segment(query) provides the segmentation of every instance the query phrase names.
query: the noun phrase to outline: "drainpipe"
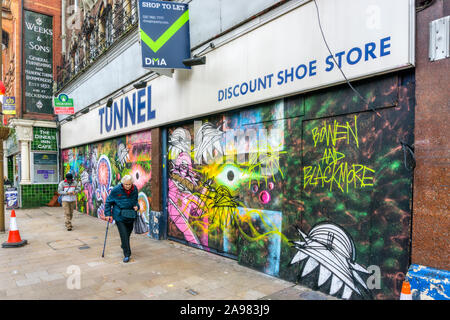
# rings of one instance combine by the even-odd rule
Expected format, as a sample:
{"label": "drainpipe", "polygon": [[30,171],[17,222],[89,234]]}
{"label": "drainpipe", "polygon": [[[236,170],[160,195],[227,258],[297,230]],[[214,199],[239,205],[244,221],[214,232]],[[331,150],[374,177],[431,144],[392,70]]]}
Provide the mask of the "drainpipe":
{"label": "drainpipe", "polygon": [[66,0],[62,0],[62,12],[61,31],[62,46],[62,50],[61,52],[64,59],[65,59],[66,49],[66,27],[65,29],[66,23]]}

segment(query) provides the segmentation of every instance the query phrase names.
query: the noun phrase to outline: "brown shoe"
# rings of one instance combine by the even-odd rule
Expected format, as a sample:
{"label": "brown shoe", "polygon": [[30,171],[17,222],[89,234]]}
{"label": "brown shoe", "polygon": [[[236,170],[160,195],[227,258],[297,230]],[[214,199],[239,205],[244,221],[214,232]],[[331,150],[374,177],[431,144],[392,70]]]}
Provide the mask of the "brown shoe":
{"label": "brown shoe", "polygon": [[72,231],[72,227],[68,227],[67,230],[68,231]]}

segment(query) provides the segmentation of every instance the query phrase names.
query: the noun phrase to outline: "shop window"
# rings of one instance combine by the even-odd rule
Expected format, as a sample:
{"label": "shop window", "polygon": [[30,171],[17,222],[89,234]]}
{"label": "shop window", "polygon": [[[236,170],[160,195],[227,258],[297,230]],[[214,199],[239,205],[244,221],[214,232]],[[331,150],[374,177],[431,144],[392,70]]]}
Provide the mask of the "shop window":
{"label": "shop window", "polygon": [[33,183],[58,183],[58,161],[56,153],[33,153]]}

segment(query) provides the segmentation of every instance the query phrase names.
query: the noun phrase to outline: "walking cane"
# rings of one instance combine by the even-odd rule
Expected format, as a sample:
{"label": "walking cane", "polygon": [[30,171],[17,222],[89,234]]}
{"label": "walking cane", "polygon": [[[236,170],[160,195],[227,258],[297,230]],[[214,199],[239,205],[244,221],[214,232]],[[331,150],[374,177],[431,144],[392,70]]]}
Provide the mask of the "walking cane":
{"label": "walking cane", "polygon": [[105,236],[104,246],[103,248],[102,257],[103,259],[104,255],[106,245],[106,241],[108,232],[109,224],[109,220],[108,218],[107,225]]}

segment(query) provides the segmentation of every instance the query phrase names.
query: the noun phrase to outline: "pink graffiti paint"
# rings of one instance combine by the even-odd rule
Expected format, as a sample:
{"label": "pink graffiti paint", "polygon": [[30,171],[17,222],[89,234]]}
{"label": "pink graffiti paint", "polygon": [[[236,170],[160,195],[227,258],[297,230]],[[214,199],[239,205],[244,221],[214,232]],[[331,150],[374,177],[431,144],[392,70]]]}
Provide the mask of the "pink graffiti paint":
{"label": "pink graffiti paint", "polygon": [[[189,223],[189,216],[199,216],[203,213],[198,206],[201,200],[197,196],[193,195],[190,191],[178,185],[173,179],[169,179],[168,208],[169,217],[183,234],[186,241],[197,244],[208,246],[208,234],[206,229],[198,238],[192,229]],[[176,175],[188,181],[194,185],[197,185],[196,181],[193,176],[192,164],[190,156],[183,152],[180,153],[175,162],[175,168],[171,172],[172,175]],[[208,218],[204,216],[203,222],[206,227],[208,224]]]}
{"label": "pink graffiti paint", "polygon": [[259,194],[259,198],[262,203],[265,204],[269,203],[271,199],[271,198],[270,194],[266,191],[265,190],[263,191]]}
{"label": "pink graffiti paint", "polygon": [[151,173],[147,172],[139,165],[136,164],[132,166],[130,174],[133,178],[133,182],[140,191],[150,180],[151,178]]}

